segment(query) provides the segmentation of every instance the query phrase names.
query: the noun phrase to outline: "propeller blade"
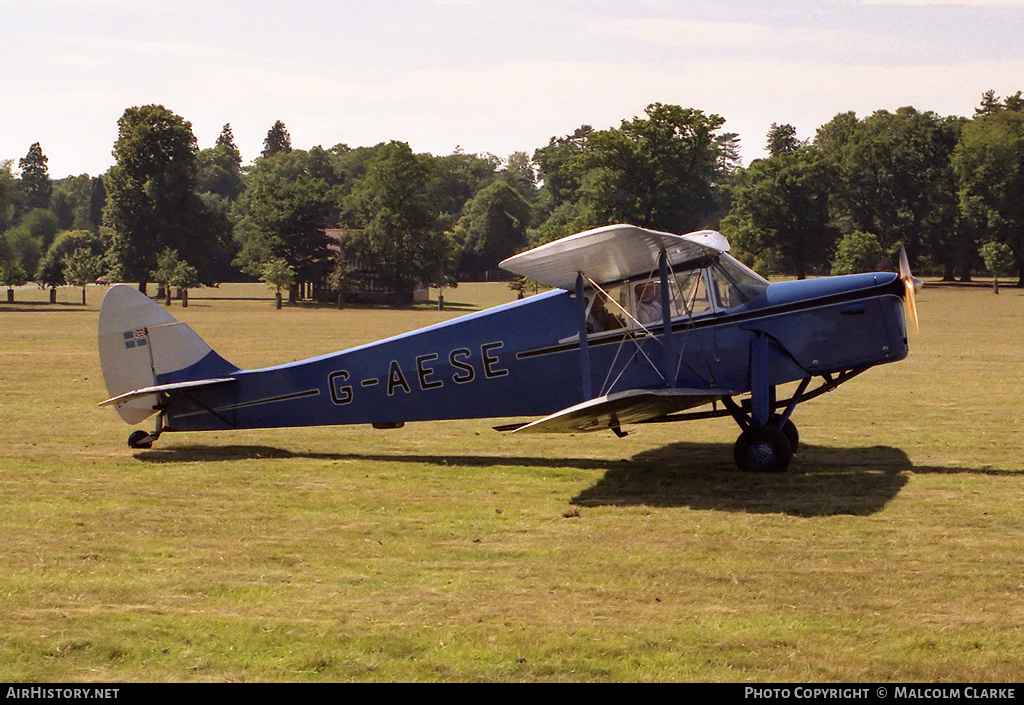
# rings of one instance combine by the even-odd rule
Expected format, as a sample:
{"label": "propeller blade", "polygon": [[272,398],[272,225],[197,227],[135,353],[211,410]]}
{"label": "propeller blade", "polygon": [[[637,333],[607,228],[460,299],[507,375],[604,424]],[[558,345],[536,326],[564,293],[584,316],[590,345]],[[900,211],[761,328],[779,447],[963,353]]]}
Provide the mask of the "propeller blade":
{"label": "propeller blade", "polygon": [[905,291],[904,301],[910,318],[913,323],[915,333],[919,332],[919,322],[916,303],[916,289],[915,280],[911,273],[908,259],[905,248],[901,245],[899,260],[899,275],[904,285]]}

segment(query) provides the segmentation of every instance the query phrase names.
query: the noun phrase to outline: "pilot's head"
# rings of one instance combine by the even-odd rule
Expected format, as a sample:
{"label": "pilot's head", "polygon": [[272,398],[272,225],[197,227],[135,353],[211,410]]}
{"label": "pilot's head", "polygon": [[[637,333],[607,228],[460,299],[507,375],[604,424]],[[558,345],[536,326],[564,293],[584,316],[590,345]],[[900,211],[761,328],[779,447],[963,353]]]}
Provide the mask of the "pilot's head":
{"label": "pilot's head", "polygon": [[659,282],[647,282],[639,285],[634,289],[638,300],[645,303],[657,301],[660,296],[661,287]]}

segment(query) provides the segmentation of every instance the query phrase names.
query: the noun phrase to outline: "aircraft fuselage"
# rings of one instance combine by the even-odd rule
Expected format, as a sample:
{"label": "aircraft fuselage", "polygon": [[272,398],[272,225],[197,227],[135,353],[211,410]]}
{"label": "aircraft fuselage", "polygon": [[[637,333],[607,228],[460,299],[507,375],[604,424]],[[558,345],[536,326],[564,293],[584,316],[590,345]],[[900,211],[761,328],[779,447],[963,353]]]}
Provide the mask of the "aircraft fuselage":
{"label": "aircraft fuselage", "polygon": [[[557,290],[367,345],[287,365],[233,373],[236,382],[174,396],[164,414],[164,431],[183,431],[369,423],[386,424],[439,419],[542,416],[584,401],[577,301],[569,292]],[[772,284],[757,298],[729,310],[673,320],[669,339],[661,324],[589,335],[590,385],[595,395],[627,389],[655,389],[669,386],[750,391],[752,340],[763,335],[769,339],[768,373],[771,385],[903,359],[908,353],[900,284],[895,274],[878,273]],[[157,378],[161,385],[186,377],[180,372]]]}

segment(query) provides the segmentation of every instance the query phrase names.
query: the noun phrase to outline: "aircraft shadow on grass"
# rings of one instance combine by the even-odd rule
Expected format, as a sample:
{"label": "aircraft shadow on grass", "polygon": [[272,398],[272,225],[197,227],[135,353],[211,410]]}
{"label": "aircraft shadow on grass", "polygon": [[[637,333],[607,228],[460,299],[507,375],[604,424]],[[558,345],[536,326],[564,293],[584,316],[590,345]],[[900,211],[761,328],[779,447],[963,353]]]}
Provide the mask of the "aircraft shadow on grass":
{"label": "aircraft shadow on grass", "polygon": [[397,462],[474,468],[503,467],[569,467],[603,472],[595,482],[568,501],[579,507],[621,506],[682,507],[753,513],[781,513],[793,516],[871,515],[883,509],[908,482],[910,474],[933,473],[1020,476],[1022,472],[1010,470],[928,467],[914,466],[902,450],[886,446],[839,448],[802,444],[791,468],[783,474],[740,472],[732,463],[732,444],[678,442],[640,453],[627,460],[606,460],[585,458],[509,457],[466,455],[419,455],[411,454],[298,452],[266,445],[189,445],[137,452],[135,458],[145,463],[216,462],[302,458],[317,460]]}

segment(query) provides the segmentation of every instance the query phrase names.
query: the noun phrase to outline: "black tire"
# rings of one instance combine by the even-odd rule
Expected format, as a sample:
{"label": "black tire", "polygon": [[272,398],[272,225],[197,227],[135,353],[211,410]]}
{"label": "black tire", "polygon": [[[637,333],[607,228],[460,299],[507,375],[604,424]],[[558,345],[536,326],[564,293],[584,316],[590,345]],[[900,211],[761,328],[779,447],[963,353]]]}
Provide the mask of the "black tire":
{"label": "black tire", "polygon": [[[782,433],[786,436],[790,443],[790,448],[793,453],[796,453],[799,445],[799,434],[796,426],[791,420],[787,420],[781,429]],[[769,421],[768,426],[775,426],[778,420],[778,416],[773,416]]]}
{"label": "black tire", "polygon": [[152,448],[152,442],[142,442],[151,435],[144,431],[139,430],[132,433],[128,439],[128,446],[133,449],[148,449]]}
{"label": "black tire", "polygon": [[787,469],[793,454],[789,440],[784,432],[770,427],[751,427],[741,434],[734,447],[734,458],[737,465],[741,470],[749,472],[780,473]]}

